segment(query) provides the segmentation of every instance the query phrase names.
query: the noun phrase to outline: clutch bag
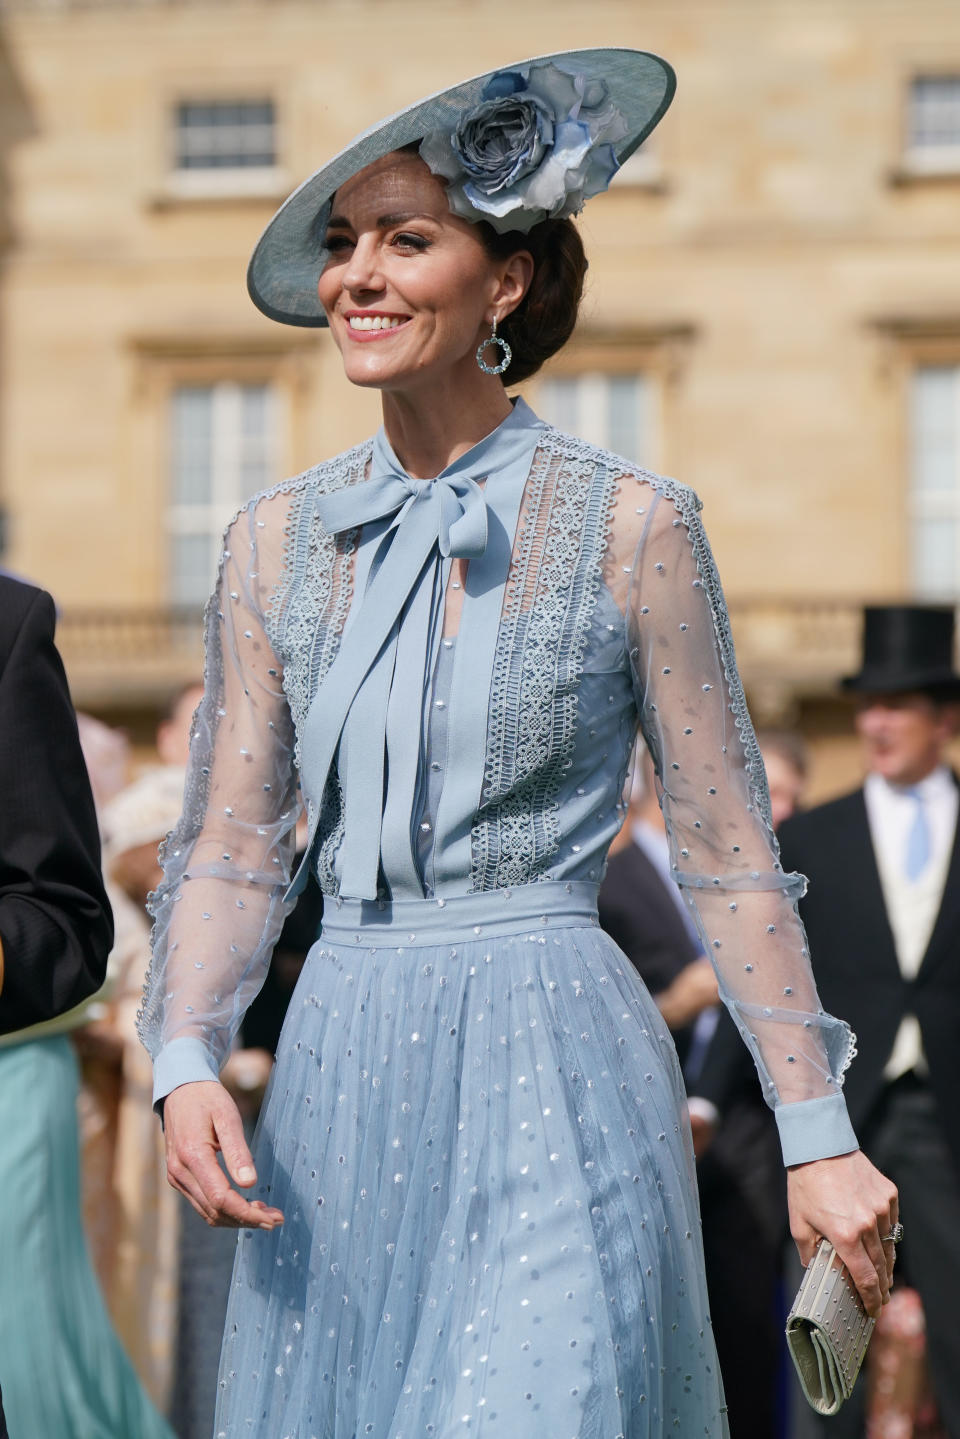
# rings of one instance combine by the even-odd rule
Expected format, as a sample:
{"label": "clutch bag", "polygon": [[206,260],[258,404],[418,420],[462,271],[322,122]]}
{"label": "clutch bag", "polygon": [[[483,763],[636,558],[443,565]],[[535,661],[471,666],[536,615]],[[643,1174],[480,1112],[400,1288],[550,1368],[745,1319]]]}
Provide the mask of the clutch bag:
{"label": "clutch bag", "polygon": [[822,1239],[806,1272],[786,1322],[786,1340],[805,1396],[814,1410],[823,1415],[834,1415],[850,1394],[866,1353],[875,1322],[866,1312],[858,1292],[847,1270],[829,1241]]}

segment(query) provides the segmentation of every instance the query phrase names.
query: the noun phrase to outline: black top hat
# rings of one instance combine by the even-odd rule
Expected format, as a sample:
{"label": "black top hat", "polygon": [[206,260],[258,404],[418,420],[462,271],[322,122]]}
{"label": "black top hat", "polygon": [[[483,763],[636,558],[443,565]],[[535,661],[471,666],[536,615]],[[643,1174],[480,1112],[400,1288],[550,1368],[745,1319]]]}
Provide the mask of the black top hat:
{"label": "black top hat", "polygon": [[843,688],[864,692],[885,693],[926,692],[943,699],[960,698],[960,676],[953,668],[955,617],[953,608],[934,606],[876,606],[864,610],[863,661],[860,672],[842,679]]}

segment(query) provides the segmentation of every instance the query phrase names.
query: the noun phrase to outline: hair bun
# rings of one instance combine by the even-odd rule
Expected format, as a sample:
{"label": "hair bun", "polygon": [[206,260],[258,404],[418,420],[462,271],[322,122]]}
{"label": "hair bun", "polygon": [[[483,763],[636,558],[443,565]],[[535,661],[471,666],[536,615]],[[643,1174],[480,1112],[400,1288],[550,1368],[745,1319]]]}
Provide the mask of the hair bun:
{"label": "hair bun", "polygon": [[488,254],[501,259],[522,250],[528,250],[534,261],[533,277],[524,298],[513,312],[499,323],[499,332],[512,348],[512,362],[502,381],[511,386],[521,383],[536,373],[568,340],[576,324],[587,266],[587,260],[578,230],[569,218],[543,220],[526,234],[515,232],[499,234],[484,222],[479,225]]}

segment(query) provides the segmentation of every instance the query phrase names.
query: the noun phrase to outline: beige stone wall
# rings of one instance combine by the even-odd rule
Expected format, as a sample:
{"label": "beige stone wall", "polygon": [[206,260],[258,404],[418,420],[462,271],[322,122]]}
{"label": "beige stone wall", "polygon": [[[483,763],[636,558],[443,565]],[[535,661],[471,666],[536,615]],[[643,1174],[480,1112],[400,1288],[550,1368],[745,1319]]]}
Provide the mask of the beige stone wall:
{"label": "beige stone wall", "polygon": [[[678,96],[654,143],[659,183],[616,188],[591,204],[582,222],[592,266],[581,334],[560,363],[642,363],[656,380],[660,424],[655,464],[698,488],[729,593],[744,615],[759,598],[832,597],[852,604],[909,593],[904,388],[917,355],[960,356],[960,180],[905,182],[900,174],[905,87],[915,70],[960,69],[960,7],[955,0],[568,0],[419,0],[263,0],[45,8],[32,0],[0,6],[0,211],[0,235],[9,234],[0,287],[0,485],[11,528],[6,563],[53,588],[64,607],[162,604],[165,600],[166,394],[183,377],[276,378],[285,397],[281,469],[292,472],[360,438],[376,421],[375,397],[348,389],[326,337],[273,325],[254,310],[243,289],[247,255],[287,184],[291,186],[366,124],[456,77],[552,48],[605,43],[651,48],[673,61],[679,74]],[[179,97],[273,92],[280,106],[283,171],[271,196],[240,201],[176,201],[168,188],[168,107]],[[819,676],[828,686],[839,660]]]}

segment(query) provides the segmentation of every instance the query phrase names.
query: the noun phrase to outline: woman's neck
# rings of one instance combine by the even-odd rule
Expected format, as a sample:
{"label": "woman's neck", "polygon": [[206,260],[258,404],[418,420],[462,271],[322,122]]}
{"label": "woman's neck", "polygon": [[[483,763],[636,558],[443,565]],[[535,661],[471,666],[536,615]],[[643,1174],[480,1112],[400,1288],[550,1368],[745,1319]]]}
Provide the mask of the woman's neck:
{"label": "woman's neck", "polygon": [[466,392],[459,386],[456,393],[439,393],[435,386],[428,392],[383,392],[383,424],[390,444],[407,473],[418,479],[434,478],[499,426],[511,413],[511,403],[498,379],[488,384],[479,378]]}

